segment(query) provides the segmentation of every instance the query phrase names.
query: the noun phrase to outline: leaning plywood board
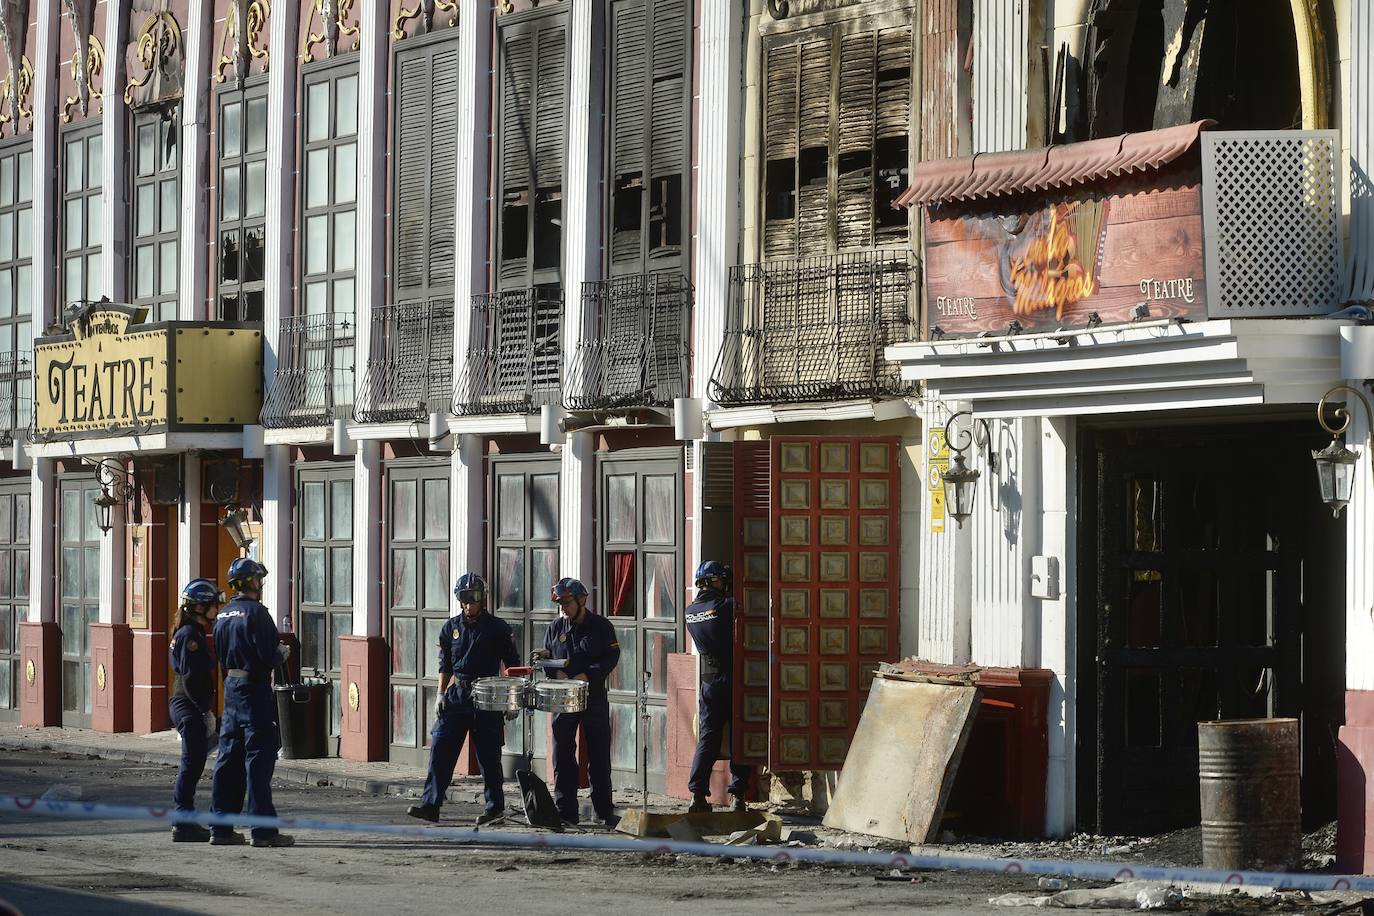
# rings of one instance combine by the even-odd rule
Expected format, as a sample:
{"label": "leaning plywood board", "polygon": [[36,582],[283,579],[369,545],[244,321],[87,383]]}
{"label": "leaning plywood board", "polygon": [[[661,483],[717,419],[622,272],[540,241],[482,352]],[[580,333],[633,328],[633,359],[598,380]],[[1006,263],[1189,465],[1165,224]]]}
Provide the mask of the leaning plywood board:
{"label": "leaning plywood board", "polygon": [[910,682],[876,677],[838,780],[836,792],[822,823],[828,827],[915,843],[931,842],[936,838],[945,804],[976,713],[978,694],[977,687]]}

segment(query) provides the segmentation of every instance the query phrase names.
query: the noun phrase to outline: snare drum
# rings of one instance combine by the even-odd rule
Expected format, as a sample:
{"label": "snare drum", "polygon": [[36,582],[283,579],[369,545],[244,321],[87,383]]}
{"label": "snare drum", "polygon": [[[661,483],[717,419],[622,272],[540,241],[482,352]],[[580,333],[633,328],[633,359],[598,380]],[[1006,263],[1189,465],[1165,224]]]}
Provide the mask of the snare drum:
{"label": "snare drum", "polygon": [[534,686],[536,709],[553,713],[573,713],[585,711],[587,705],[588,685],[586,681],[572,680],[547,680],[537,682]]}
{"label": "snare drum", "polygon": [[472,693],[474,704],[479,710],[497,712],[519,712],[525,708],[528,679],[516,677],[488,677],[478,679],[473,682]]}

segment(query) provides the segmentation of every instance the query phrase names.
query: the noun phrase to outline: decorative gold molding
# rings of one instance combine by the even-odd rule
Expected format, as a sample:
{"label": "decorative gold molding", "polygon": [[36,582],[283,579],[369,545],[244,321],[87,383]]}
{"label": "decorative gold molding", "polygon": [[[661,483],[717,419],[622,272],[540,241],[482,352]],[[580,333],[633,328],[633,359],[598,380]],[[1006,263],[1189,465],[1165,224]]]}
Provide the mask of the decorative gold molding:
{"label": "decorative gold molding", "polygon": [[239,85],[248,77],[252,59],[263,61],[262,73],[270,69],[270,50],[266,43],[259,47],[271,9],[269,0],[249,0],[246,4],[238,0],[231,0],[219,49],[219,57],[215,67],[217,82],[224,83],[231,68]]}
{"label": "decorative gold molding", "polygon": [[1325,129],[1329,123],[1329,83],[1326,38],[1317,0],[1291,0],[1290,5],[1294,22],[1302,107],[1302,126],[1304,130]]}
{"label": "decorative gold molding", "polygon": [[134,90],[149,84],[153,77],[175,60],[181,49],[182,33],[174,17],[168,10],[148,14],[141,27],[136,48],[137,59],[145,68],[142,76],[136,79],[131,76],[123,94],[125,104],[132,104]]}
{"label": "decorative gold molding", "polygon": [[71,63],[72,76],[77,85],[77,95],[67,97],[64,101],[62,112],[63,123],[70,123],[72,119],[72,109],[79,105],[82,115],[89,114],[92,102],[103,102],[103,96],[98,79],[103,73],[103,67],[105,56],[102,44],[95,35],[89,35],[87,53],[83,55],[80,50],[74,51]]}
{"label": "decorative gold molding", "polygon": [[107,674],[105,665],[101,662],[97,667],[96,676],[97,686],[99,690],[103,692],[106,688],[107,682]]}
{"label": "decorative gold molding", "polygon": [[407,10],[402,6],[397,12],[392,31],[392,38],[398,41],[404,39],[408,34],[405,30],[405,23],[416,18],[421,19],[418,34],[426,34],[434,30],[436,13],[445,12],[453,14],[448,18],[447,27],[453,27],[458,23],[459,13],[456,0],[416,0],[414,8]]}
{"label": "decorative gold molding", "polygon": [[31,687],[35,684],[37,673],[36,666],[32,658],[26,660],[25,669],[25,677],[27,684]]}
{"label": "decorative gold molding", "polygon": [[360,704],[360,691],[358,683],[352,680],[349,684],[347,698],[350,709],[356,712],[359,708]]}
{"label": "decorative gold molding", "polygon": [[311,0],[313,10],[310,21],[318,16],[321,23],[321,29],[318,33],[311,31],[307,26],[305,37],[302,42],[300,57],[301,63],[308,63],[312,58],[315,47],[322,41],[325,42],[326,58],[334,57],[338,53],[340,40],[346,36],[353,36],[352,50],[357,50],[360,46],[360,26],[348,24],[356,0]]}
{"label": "decorative gold molding", "polygon": [[11,71],[0,83],[0,91],[7,103],[0,111],[0,135],[5,125],[11,125],[16,134],[19,129],[19,119],[26,118],[32,121],[33,113],[30,95],[34,73],[31,63],[26,56],[22,56],[17,74]]}

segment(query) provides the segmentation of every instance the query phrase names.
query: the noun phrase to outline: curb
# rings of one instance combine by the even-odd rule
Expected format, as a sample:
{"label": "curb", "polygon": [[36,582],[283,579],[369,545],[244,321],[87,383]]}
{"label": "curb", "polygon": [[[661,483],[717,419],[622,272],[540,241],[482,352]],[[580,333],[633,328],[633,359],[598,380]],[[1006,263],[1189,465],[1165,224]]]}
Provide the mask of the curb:
{"label": "curb", "polygon": [[[423,784],[404,783],[356,776],[343,776],[279,757],[273,779],[310,788],[329,787],[343,788],[376,796],[419,798]],[[0,736],[0,749],[33,751],[43,749],[147,765],[179,766],[180,753],[129,749],[39,737],[28,738],[24,737]],[[482,790],[450,786],[445,797],[448,802],[471,803],[481,802]],[[208,759],[216,757],[213,748]]]}

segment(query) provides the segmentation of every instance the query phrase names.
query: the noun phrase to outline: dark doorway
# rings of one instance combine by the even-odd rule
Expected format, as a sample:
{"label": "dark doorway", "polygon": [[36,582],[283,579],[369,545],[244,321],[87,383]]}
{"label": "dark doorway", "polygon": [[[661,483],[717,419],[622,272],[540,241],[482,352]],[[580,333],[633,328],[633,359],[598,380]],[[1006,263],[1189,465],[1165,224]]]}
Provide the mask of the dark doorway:
{"label": "dark doorway", "polygon": [[1334,736],[1342,720],[1344,672],[1343,523],[1333,520],[1316,494],[1310,450],[1324,444],[1310,423],[1089,431],[1082,438],[1079,616],[1080,702],[1079,825],[1107,833],[1151,833],[1199,823],[1196,722],[1220,718],[1295,716],[1302,718],[1304,820],[1313,825],[1334,817]]}

